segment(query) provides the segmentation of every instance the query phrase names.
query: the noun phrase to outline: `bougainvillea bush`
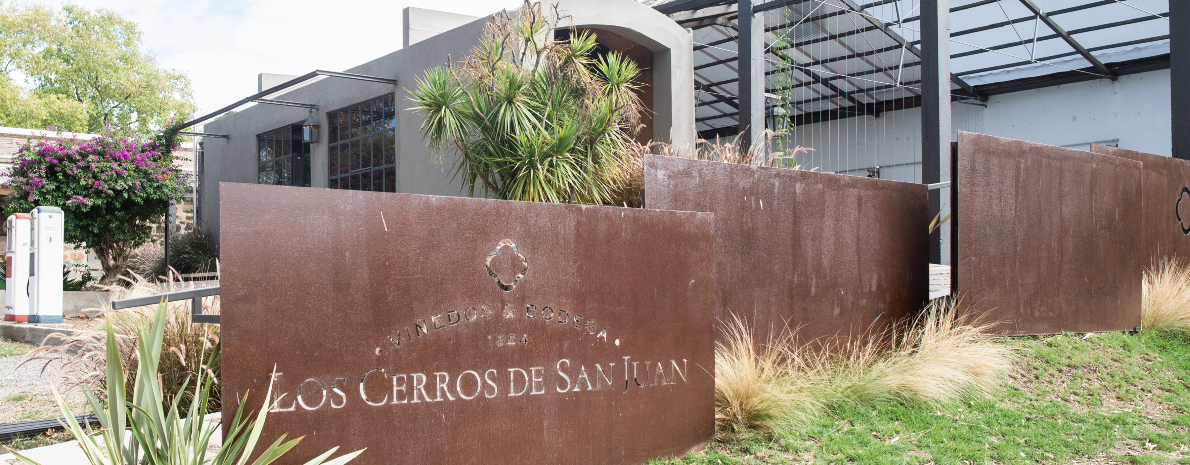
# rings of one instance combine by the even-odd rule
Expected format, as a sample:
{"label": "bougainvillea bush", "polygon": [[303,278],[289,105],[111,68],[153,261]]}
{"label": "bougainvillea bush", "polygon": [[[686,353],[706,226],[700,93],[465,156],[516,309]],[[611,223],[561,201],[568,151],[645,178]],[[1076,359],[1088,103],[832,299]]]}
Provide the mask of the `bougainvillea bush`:
{"label": "bougainvillea bush", "polygon": [[89,141],[69,138],[31,140],[18,150],[4,186],[13,190],[4,209],[6,215],[16,212],[28,212],[38,206],[55,206],[65,211],[65,242],[95,250],[105,272],[98,285],[114,284],[124,271],[132,251],[150,239],[153,224],[161,221],[167,212],[171,201],[181,201],[190,184],[190,176],[174,167],[175,133],[152,140],[115,136],[109,130]]}

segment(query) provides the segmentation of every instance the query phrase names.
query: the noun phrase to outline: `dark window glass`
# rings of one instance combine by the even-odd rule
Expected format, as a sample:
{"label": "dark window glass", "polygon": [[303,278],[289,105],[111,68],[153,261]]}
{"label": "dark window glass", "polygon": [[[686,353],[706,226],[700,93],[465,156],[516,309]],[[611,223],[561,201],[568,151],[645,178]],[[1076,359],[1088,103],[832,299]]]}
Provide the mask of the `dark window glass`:
{"label": "dark window glass", "polygon": [[389,94],[326,113],[327,119],[334,122],[339,136],[328,143],[328,157],[338,156],[337,164],[332,159],[328,185],[339,189],[396,192],[395,95]]}
{"label": "dark window glass", "polygon": [[295,123],[258,135],[258,184],[309,186],[310,175],[309,152],[309,145],[301,140],[301,128],[300,123]]}
{"label": "dark window glass", "polygon": [[359,140],[360,146],[360,155],[361,163],[360,167],[364,169],[370,168],[372,167],[371,158],[372,148],[370,138],[369,136],[363,138]]}
{"label": "dark window glass", "polygon": [[328,149],[328,173],[332,176],[338,173],[339,169],[338,156],[338,147],[332,147]]}
{"label": "dark window glass", "polygon": [[394,130],[387,130],[383,135],[381,143],[384,153],[384,166],[395,165],[395,157],[396,153],[395,148]]}

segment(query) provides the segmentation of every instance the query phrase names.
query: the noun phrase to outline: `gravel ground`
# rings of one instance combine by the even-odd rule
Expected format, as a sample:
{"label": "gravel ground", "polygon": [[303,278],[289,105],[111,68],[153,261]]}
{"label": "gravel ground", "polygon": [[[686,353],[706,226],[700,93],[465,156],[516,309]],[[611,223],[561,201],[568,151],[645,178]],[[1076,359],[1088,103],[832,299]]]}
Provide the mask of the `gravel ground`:
{"label": "gravel ground", "polygon": [[[51,390],[51,385],[56,386],[62,394],[63,387],[59,378],[61,371],[61,362],[53,362],[42,372],[42,362],[32,362],[18,368],[25,356],[0,357],[0,424],[57,418],[61,417]],[[64,395],[68,405],[76,415],[88,413],[85,397],[78,389],[74,389]]]}

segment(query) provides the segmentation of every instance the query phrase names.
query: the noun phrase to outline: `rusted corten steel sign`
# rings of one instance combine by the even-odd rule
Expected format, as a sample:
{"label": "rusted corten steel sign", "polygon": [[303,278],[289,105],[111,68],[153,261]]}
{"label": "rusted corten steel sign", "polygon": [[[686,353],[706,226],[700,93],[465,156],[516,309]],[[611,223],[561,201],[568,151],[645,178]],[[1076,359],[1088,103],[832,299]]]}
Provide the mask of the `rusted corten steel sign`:
{"label": "rusted corten steel sign", "polygon": [[953,235],[952,282],[954,294],[973,307],[987,312],[987,321],[997,323],[996,330],[1010,335],[1131,330],[1140,326],[1142,261],[1141,246],[1141,162],[1082,151],[970,133],[959,132],[953,193],[957,210]]}
{"label": "rusted corten steel sign", "polygon": [[270,413],[262,441],[269,444],[282,433],[306,438],[283,463],[301,463],[336,445],[342,452],[368,448],[355,463],[637,463],[702,447],[713,434],[713,214],[672,212],[221,183],[222,295],[222,377],[225,411],[235,411],[238,397],[250,392],[248,408],[257,409],[270,385],[281,397]]}
{"label": "rusted corten steel sign", "polygon": [[1190,262],[1190,161],[1183,160],[1113,147],[1091,144],[1091,152],[1119,157],[1142,162],[1142,212],[1144,232],[1142,250],[1143,265],[1148,266],[1165,257],[1175,257],[1184,262]]}
{"label": "rusted corten steel sign", "polygon": [[769,332],[797,328],[800,340],[854,336],[885,325],[919,310],[928,297],[928,237],[927,188],[923,185],[833,174],[653,156],[645,157],[645,205],[647,209],[714,212],[715,220],[716,316],[722,322],[730,322],[733,314],[744,318],[758,330],[757,341],[763,344]]}

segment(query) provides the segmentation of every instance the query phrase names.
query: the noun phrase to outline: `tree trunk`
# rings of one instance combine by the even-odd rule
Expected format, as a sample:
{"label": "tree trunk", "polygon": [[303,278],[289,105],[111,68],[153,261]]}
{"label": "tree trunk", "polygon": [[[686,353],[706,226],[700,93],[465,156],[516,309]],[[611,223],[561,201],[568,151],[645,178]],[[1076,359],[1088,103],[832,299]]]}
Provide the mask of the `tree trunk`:
{"label": "tree trunk", "polygon": [[115,284],[126,269],[129,260],[131,255],[131,250],[126,247],[122,244],[112,244],[95,248],[94,249],[104,271],[104,275],[100,279],[97,284],[101,286],[111,286]]}

